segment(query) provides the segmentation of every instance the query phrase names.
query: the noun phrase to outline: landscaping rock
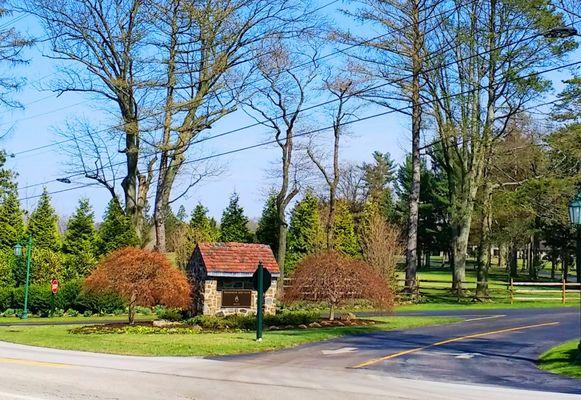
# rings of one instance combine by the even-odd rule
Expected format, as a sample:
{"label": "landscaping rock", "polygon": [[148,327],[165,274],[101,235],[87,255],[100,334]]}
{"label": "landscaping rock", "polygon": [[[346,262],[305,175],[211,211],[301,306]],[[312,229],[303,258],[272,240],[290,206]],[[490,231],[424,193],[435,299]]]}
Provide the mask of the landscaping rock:
{"label": "landscaping rock", "polygon": [[293,329],[294,329],[294,326],[292,325],[286,325],[282,328],[286,330]]}
{"label": "landscaping rock", "polygon": [[331,322],[327,320],[324,320],[320,322],[320,325],[326,327],[331,326],[332,324]]}
{"label": "landscaping rock", "polygon": [[345,326],[345,325],[344,323],[340,321],[336,321],[335,324],[337,326]]}
{"label": "landscaping rock", "polygon": [[311,328],[321,328],[321,325],[320,324],[316,322],[313,322],[308,325]]}
{"label": "landscaping rock", "polygon": [[181,325],[183,325],[179,322],[174,322],[166,320],[156,320],[151,324],[155,327],[164,328],[173,327]]}
{"label": "landscaping rock", "polygon": [[299,327],[297,328],[302,329],[307,329],[307,326],[303,324],[301,324],[297,326]]}
{"label": "landscaping rock", "polygon": [[343,321],[347,321],[356,320],[357,318],[355,314],[351,313],[343,313],[339,318],[339,320]]}
{"label": "landscaping rock", "polygon": [[277,330],[281,329],[277,326],[273,326],[275,325],[268,327],[268,330],[274,331]]}

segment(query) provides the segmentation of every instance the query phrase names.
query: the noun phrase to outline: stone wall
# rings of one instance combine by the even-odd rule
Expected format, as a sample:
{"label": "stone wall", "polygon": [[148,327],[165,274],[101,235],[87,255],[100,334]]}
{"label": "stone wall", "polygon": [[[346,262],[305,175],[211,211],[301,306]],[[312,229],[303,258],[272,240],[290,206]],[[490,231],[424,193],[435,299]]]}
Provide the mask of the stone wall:
{"label": "stone wall", "polygon": [[[218,315],[241,314],[246,314],[250,313],[255,314],[257,309],[257,292],[252,290],[251,297],[251,308],[221,308],[222,298],[222,292],[217,290],[217,280],[208,278],[204,283],[203,296],[203,315]],[[264,299],[265,306],[264,309],[266,314],[274,314],[276,311],[276,304],[275,300],[276,296],[277,280],[273,279],[270,287],[265,294]]]}

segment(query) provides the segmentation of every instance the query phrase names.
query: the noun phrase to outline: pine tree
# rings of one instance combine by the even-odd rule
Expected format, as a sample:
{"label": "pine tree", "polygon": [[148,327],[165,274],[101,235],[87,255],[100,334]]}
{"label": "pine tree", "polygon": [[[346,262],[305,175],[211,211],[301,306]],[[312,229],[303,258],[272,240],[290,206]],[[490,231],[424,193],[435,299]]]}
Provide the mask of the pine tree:
{"label": "pine tree", "polygon": [[176,215],[176,218],[181,222],[185,222],[187,217],[187,213],[185,207],[182,205],[181,204]]}
{"label": "pine tree", "polygon": [[278,223],[278,218],[276,206],[276,194],[271,194],[267,199],[260,218],[256,232],[256,237],[258,242],[264,244],[268,244],[276,255],[278,251],[278,236],[279,232]]}
{"label": "pine tree", "polygon": [[192,240],[196,243],[201,242],[214,242],[220,240],[220,230],[218,229],[216,220],[207,216],[208,209],[201,204],[198,204],[192,212],[189,225],[190,227]]}
{"label": "pine tree", "polygon": [[239,204],[239,197],[237,193],[234,193],[231,197],[228,207],[224,210],[221,221],[220,228],[220,240],[223,242],[252,242],[252,235],[248,228],[249,219],[244,214],[244,210]]}
{"label": "pine tree", "polygon": [[63,243],[63,252],[65,255],[65,278],[70,279],[87,276],[97,263],[96,254],[96,232],[94,224],[94,213],[88,199],[81,199],[75,212],[68,222]]}
{"label": "pine tree", "polygon": [[46,188],[45,188],[40,198],[36,209],[31,214],[28,223],[28,232],[32,237],[35,247],[48,249],[55,252],[59,251],[61,247],[61,240],[58,225],[58,217],[54,209],[51,204],[51,200]]}
{"label": "pine tree", "polygon": [[361,254],[361,252],[355,232],[355,225],[353,215],[349,209],[348,204],[344,201],[337,201],[333,229],[334,245],[334,249],[350,256],[357,256]]}
{"label": "pine tree", "polygon": [[285,263],[285,268],[290,272],[298,262],[305,256],[314,252],[322,247],[322,230],[320,222],[319,205],[319,201],[311,191],[308,191],[303,199],[296,203],[291,213],[288,240],[288,252]]}
{"label": "pine tree", "polygon": [[99,255],[104,255],[114,250],[128,246],[139,246],[139,240],[130,219],[126,216],[117,200],[113,198],[109,203],[102,223],[98,230],[97,251]]}
{"label": "pine tree", "polygon": [[10,191],[6,196],[0,206],[0,249],[11,251],[13,246],[22,240],[25,235],[25,227],[22,210],[20,207],[20,203],[16,191]]}

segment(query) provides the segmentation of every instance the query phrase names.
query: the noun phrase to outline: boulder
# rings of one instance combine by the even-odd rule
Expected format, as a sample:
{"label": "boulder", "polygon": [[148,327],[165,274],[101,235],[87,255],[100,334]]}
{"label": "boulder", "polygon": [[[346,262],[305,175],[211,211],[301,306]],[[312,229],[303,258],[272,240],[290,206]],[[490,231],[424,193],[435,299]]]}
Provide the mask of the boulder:
{"label": "boulder", "polygon": [[321,325],[320,324],[316,322],[313,322],[308,325],[311,328],[321,328]]}
{"label": "boulder", "polygon": [[152,326],[160,328],[165,328],[178,326],[183,324],[179,323],[181,322],[176,322],[165,320],[155,320],[152,322]]}
{"label": "boulder", "polygon": [[307,326],[303,324],[301,324],[297,326],[299,327],[297,328],[302,329],[307,329]]}
{"label": "boulder", "polygon": [[356,320],[357,318],[355,314],[351,313],[343,313],[339,318],[339,320],[343,321],[347,321]]}
{"label": "boulder", "polygon": [[274,331],[275,330],[279,330],[280,328],[278,326],[272,325],[274,326],[270,326],[269,325],[268,330]]}

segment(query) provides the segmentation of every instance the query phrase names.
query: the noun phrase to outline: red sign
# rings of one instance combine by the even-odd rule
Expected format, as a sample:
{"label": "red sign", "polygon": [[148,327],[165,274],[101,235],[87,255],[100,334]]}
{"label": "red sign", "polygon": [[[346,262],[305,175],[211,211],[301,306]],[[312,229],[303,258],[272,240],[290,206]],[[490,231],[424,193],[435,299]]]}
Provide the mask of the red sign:
{"label": "red sign", "polygon": [[52,293],[56,295],[58,293],[59,289],[59,281],[57,279],[53,279],[51,282],[51,289]]}

